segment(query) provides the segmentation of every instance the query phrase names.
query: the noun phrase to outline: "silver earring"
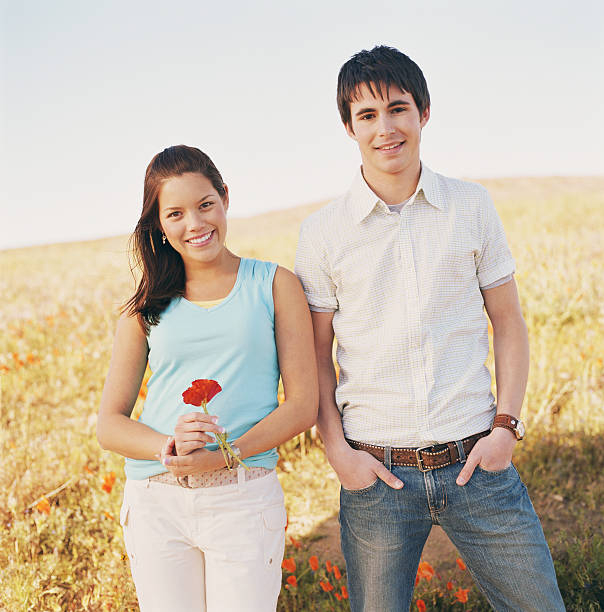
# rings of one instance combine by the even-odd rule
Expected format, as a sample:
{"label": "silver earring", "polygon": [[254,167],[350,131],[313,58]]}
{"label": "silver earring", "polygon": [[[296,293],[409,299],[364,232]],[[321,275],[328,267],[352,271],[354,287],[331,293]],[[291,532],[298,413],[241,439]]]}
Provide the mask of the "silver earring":
{"label": "silver earring", "polygon": [[166,242],[166,238],[165,234],[162,234],[162,243],[164,246]]}

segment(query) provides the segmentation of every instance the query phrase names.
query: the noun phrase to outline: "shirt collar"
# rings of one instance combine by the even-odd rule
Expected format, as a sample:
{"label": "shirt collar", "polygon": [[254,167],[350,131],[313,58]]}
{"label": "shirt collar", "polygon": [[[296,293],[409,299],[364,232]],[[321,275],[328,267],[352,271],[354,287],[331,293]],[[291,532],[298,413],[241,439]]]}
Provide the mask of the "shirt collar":
{"label": "shirt collar", "polygon": [[[360,168],[349,190],[349,199],[355,222],[360,223],[373,212],[377,205],[387,206],[380,199],[371,189],[363,177],[361,169]],[[429,204],[440,210],[445,209],[445,203],[440,191],[437,178],[434,172],[422,163],[420,177],[418,183],[417,188],[408,205],[411,205],[416,201],[418,194],[423,193],[423,199]]]}

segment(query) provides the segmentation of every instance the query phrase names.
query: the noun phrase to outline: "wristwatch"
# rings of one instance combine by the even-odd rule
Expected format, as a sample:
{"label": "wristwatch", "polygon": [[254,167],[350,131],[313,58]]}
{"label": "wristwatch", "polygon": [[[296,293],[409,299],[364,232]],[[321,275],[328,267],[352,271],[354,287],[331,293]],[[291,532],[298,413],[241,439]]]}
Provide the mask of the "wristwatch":
{"label": "wristwatch", "polygon": [[235,458],[240,458],[241,454],[241,451],[237,445],[231,443],[230,446],[235,456],[229,458],[229,463],[228,461],[227,468],[230,470],[235,468],[238,462],[239,461]]}
{"label": "wristwatch", "polygon": [[493,424],[491,429],[498,427],[506,428],[515,434],[517,440],[522,440],[525,434],[525,425],[519,418],[505,414],[497,414],[494,419]]}

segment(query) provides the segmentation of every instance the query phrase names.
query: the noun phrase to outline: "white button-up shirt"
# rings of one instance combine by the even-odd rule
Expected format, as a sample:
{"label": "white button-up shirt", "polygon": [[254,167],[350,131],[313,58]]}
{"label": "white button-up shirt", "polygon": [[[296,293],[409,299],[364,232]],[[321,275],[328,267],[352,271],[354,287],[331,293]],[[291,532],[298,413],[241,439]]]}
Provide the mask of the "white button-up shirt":
{"label": "white button-up shirt", "polygon": [[337,361],[340,369],[336,397],[346,438],[372,444],[415,447],[456,440],[490,428],[495,411],[490,375],[485,363],[489,351],[488,329],[481,289],[514,272],[514,264],[500,220],[486,190],[481,185],[444,177],[423,165],[416,193],[399,213],[391,211],[370,189],[359,172],[348,192],[307,218],[302,224],[296,259],[296,273],[302,282],[311,310],[334,311],[333,326],[337,342]]}

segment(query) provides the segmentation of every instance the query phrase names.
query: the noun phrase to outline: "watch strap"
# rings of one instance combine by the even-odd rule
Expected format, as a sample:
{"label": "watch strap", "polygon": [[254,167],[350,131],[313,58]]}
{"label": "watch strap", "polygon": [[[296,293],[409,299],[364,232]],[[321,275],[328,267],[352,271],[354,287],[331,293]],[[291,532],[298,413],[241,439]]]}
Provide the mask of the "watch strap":
{"label": "watch strap", "polygon": [[519,425],[521,422],[519,418],[510,415],[504,414],[497,414],[494,419],[492,429],[496,427],[502,427],[507,429],[511,431],[515,435],[518,440],[522,439],[523,435],[519,430]]}

